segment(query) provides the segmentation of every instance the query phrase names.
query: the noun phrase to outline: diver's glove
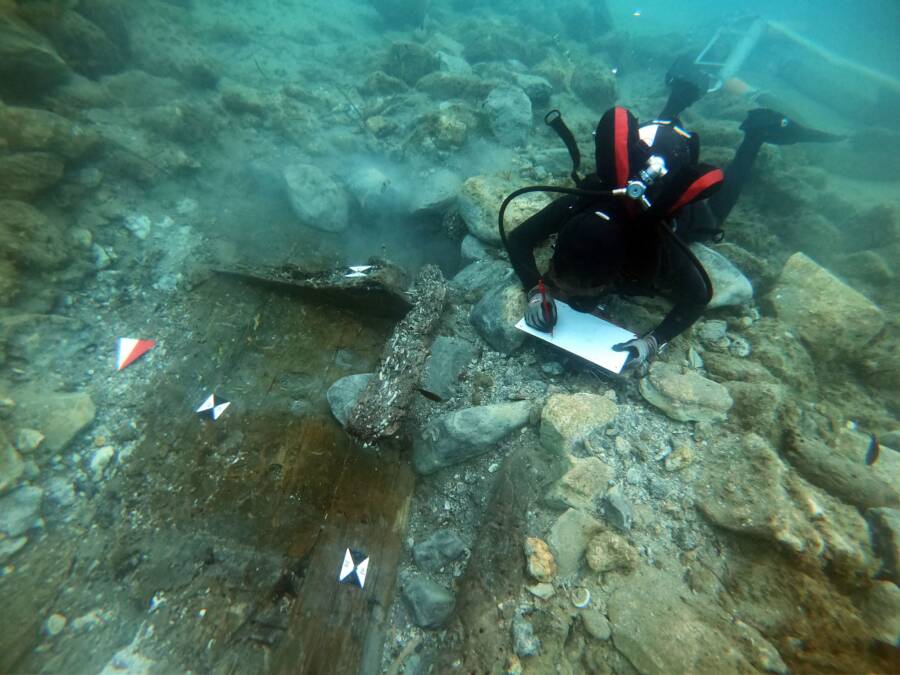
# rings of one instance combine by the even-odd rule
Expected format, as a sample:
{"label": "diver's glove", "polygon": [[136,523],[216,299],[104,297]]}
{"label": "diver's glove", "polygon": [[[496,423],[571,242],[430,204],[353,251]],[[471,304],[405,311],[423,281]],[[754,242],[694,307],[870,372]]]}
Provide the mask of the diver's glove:
{"label": "diver's glove", "polygon": [[557,310],[555,302],[550,294],[545,288],[542,292],[541,286],[536,286],[528,292],[527,301],[527,306],[524,317],[527,325],[536,330],[544,332],[551,332],[557,321]]}
{"label": "diver's glove", "polygon": [[650,364],[659,352],[659,346],[657,340],[652,334],[617,344],[612,347],[613,351],[621,352],[628,351],[629,355],[622,370],[628,370],[635,371],[642,374],[648,369]]}
{"label": "diver's glove", "polygon": [[745,120],[740,127],[747,135],[755,135],[765,142],[777,145],[788,145],[803,142],[835,142],[843,140],[847,137],[805,127],[788,117],[777,111],[765,108],[759,108],[749,111]]}

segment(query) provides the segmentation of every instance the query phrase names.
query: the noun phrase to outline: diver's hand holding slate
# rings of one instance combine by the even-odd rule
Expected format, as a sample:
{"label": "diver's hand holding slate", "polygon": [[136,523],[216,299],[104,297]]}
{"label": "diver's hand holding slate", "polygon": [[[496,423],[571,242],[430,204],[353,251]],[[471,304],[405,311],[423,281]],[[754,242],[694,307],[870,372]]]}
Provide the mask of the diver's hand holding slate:
{"label": "diver's hand holding slate", "polygon": [[524,318],[527,325],[536,330],[544,332],[551,332],[557,321],[557,308],[554,300],[548,291],[544,288],[540,286],[536,286],[528,292],[528,302]]}
{"label": "diver's hand holding slate", "polygon": [[641,373],[650,367],[648,366],[656,356],[659,350],[658,344],[656,338],[652,335],[648,335],[643,337],[630,340],[619,344],[613,345],[612,350],[619,352],[629,351],[629,356],[622,371],[626,370]]}

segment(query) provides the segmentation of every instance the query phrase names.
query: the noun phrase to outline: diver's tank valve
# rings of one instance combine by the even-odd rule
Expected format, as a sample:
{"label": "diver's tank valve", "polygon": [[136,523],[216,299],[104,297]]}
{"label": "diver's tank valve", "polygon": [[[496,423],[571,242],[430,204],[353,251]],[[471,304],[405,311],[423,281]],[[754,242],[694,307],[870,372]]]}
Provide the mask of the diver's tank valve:
{"label": "diver's tank valve", "polygon": [[645,167],[639,172],[637,180],[630,180],[624,188],[619,188],[612,191],[614,196],[627,198],[639,202],[645,210],[650,208],[651,204],[646,195],[646,190],[659,179],[667,174],[668,170],[664,159],[656,154],[649,158]]}

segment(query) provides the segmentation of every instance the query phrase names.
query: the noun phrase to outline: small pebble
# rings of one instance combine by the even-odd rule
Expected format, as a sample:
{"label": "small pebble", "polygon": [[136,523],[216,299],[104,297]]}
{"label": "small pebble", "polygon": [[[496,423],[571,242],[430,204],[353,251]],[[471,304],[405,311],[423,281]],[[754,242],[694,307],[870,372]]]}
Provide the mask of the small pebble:
{"label": "small pebble", "polygon": [[54,637],[63,631],[67,623],[66,617],[61,614],[54,613],[45,621],[43,629],[45,635],[49,637]]}

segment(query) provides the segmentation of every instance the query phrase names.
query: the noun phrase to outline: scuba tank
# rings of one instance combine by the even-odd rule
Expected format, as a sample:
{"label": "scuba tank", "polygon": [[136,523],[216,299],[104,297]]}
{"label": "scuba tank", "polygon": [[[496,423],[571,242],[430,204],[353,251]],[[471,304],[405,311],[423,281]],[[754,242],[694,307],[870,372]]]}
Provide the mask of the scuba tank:
{"label": "scuba tank", "polygon": [[[657,128],[650,143],[642,142],[640,128],[634,115],[623,107],[615,107],[608,110],[601,118],[594,133],[595,139],[597,189],[579,174],[581,155],[573,134],[565,124],[559,111],[554,109],[545,116],[545,123],[556,131],[568,149],[573,165],[570,175],[576,188],[541,185],[527,186],[514,191],[503,200],[498,215],[498,226],[501,239],[508,250],[504,221],[506,208],[516,197],[533,192],[546,192],[581,196],[595,200],[622,199],[625,203],[625,210],[634,226],[647,225],[657,228],[681,250],[696,267],[707,288],[707,302],[712,299],[713,287],[705,269],[687,245],[666,223],[679,210],[687,204],[709,197],[721,184],[724,177],[722,170],[698,162],[699,143],[695,134],[690,134],[669,121],[657,120],[653,124],[669,128],[661,135]],[[684,136],[686,151],[652,152],[670,132]]]}

